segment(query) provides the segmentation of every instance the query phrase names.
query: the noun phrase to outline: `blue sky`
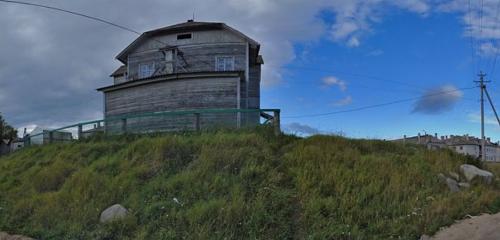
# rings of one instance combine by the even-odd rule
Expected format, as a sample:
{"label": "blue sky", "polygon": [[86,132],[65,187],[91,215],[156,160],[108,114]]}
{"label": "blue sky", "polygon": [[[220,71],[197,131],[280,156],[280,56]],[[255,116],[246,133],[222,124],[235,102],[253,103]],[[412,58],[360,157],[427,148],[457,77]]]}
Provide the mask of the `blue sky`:
{"label": "blue sky", "polygon": [[[473,87],[473,73],[478,70],[473,68],[470,39],[464,36],[464,27],[460,21],[461,15],[450,13],[438,13],[423,17],[415,13],[397,12],[384,17],[384,21],[373,26],[373,32],[364,38],[362,44],[355,49],[323,39],[311,44],[298,44],[294,45],[298,58],[286,65],[285,84],[263,90],[263,107],[280,107],[283,111],[283,120],[285,124],[298,123],[310,126],[324,132],[344,132],[347,136],[367,138],[396,138],[404,135],[415,135],[419,132],[444,135],[455,134],[467,134],[479,135],[480,126],[472,117],[479,114],[479,89],[462,90],[463,96],[459,98],[449,107],[437,113],[429,114],[413,111],[416,101],[349,113],[320,117],[286,118],[289,116],[338,111],[397,100],[418,97],[430,89],[448,85],[458,88]],[[325,88],[320,80],[333,76],[345,82],[347,88],[343,91],[337,85]],[[488,124],[486,133],[494,139],[500,139],[499,125]],[[489,76],[493,81],[490,85],[490,93],[495,101],[500,96],[496,93],[498,81],[494,81],[497,76]],[[482,59],[482,66],[490,72],[491,58],[476,56]],[[336,102],[350,97],[353,101],[342,106]],[[492,118],[490,106],[487,106],[487,117]],[[328,15],[322,17],[329,19]]]}
{"label": "blue sky", "polygon": [[[498,0],[469,1],[465,0],[250,0],[243,1],[223,0],[150,0],[146,2],[133,0],[107,1],[94,0],[68,1],[39,0],[33,1],[98,17],[123,25],[141,32],[186,21],[195,12],[197,21],[225,22],[261,43],[261,52],[265,60],[262,75],[262,108],[282,108],[283,128],[291,132],[320,133],[341,132],[350,137],[363,138],[396,138],[419,133],[466,134],[479,135],[479,90],[458,90],[464,87],[472,87],[477,74],[481,68],[488,74],[490,92],[494,101],[500,104],[499,70],[492,74],[491,66],[495,55],[499,53],[500,27],[499,19],[500,5]],[[103,106],[102,94],[94,90],[112,83],[108,75],[121,65],[114,57],[138,36],[94,21],[43,9],[0,2],[0,22],[3,28],[0,37],[0,110],[8,122],[19,128],[39,126],[52,128],[102,118]],[[293,116],[342,111],[415,97],[413,101],[359,111],[319,117],[289,118]],[[487,135],[500,141],[500,130],[487,105]]]}

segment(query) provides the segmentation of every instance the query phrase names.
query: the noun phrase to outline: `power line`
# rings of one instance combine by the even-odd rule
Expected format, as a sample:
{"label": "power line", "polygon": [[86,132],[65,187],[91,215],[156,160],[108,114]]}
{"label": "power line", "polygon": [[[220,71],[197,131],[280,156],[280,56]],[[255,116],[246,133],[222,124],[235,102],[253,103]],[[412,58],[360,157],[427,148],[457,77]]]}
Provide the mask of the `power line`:
{"label": "power line", "polygon": [[[481,42],[483,34],[483,24],[484,6],[484,0],[481,0],[480,10],[479,27],[480,28],[479,37],[480,44],[481,46]],[[480,56],[479,58],[479,68],[481,68],[482,63],[482,59]]]}
{"label": "power line", "polygon": [[319,117],[339,114],[344,113],[356,112],[359,111],[381,107],[391,105],[417,100],[422,98],[440,95],[446,94],[454,92],[457,92],[461,90],[468,90],[476,88],[477,87],[470,87],[466,88],[462,88],[454,90],[448,91],[444,91],[436,93],[423,95],[423,96],[411,98],[397,100],[389,102],[371,105],[364,106],[356,108],[350,109],[331,112],[313,114],[309,114],[290,116],[285,116],[282,118],[298,118],[315,117]]}
{"label": "power line", "polygon": [[[493,61],[492,68],[490,72],[492,74],[490,74],[492,77],[495,71],[497,59],[499,51],[499,50],[495,45],[493,42],[493,40],[491,40],[492,45],[494,48],[495,52],[495,56]],[[495,26],[493,30],[493,34],[494,33],[497,31],[498,27],[499,16],[500,10],[500,0],[499,0],[497,5],[496,12],[495,22]]]}
{"label": "power line", "polygon": [[82,17],[100,22],[106,24],[119,28],[126,31],[131,32],[138,35],[141,35],[142,33],[128,27],[118,24],[109,21],[98,17],[96,17],[81,13],[60,8],[51,6],[33,3],[20,1],[8,0],[0,0],[0,2],[10,3],[14,4],[31,6],[36,7],[57,11]]}
{"label": "power line", "polygon": [[409,87],[413,88],[411,89],[418,88],[424,90],[426,90],[421,86],[415,85],[400,81],[389,79],[382,78],[375,76],[361,74],[345,72],[346,71],[338,71],[325,69],[317,68],[304,67],[294,66],[285,66],[282,68],[291,69],[295,69],[308,71],[312,71],[330,73],[342,75],[349,75],[351,76],[363,78],[370,79],[377,81],[386,82],[391,82],[395,83]]}

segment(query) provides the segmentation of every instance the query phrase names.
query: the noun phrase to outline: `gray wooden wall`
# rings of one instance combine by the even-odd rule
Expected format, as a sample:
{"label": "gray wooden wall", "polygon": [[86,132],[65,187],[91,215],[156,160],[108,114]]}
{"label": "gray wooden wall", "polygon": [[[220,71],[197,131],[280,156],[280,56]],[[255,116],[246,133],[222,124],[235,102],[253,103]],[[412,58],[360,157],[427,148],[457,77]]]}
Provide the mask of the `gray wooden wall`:
{"label": "gray wooden wall", "polygon": [[131,114],[145,112],[168,111],[187,109],[222,108],[237,108],[237,85],[241,78],[237,77],[230,77],[226,78],[200,78],[171,80],[131,87],[114,91],[105,92],[105,113],[106,117],[127,114]]}

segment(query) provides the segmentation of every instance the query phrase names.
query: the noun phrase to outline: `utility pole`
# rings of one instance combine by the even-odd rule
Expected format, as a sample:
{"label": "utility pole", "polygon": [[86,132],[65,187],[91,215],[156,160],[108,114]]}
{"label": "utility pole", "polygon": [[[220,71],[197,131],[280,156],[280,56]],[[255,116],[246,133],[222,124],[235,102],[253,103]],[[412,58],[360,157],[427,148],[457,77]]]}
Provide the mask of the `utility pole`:
{"label": "utility pole", "polygon": [[485,151],[485,136],[484,117],[484,92],[486,88],[485,82],[486,83],[490,81],[485,81],[486,74],[485,74],[481,71],[479,75],[479,81],[474,81],[479,84],[481,93],[480,91],[481,119],[481,152],[480,150],[481,156],[481,160],[484,161],[486,160]]}

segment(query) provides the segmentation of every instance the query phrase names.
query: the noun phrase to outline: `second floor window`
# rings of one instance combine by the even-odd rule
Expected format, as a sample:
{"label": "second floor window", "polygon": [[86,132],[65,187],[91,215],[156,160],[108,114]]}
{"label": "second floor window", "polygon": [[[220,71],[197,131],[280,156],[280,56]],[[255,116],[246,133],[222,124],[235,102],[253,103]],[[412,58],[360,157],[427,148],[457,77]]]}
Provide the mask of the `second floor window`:
{"label": "second floor window", "polygon": [[144,63],[139,65],[139,78],[144,78],[151,77],[154,73],[155,70],[154,63]]}
{"label": "second floor window", "polygon": [[234,57],[216,57],[216,71],[234,71]]}

